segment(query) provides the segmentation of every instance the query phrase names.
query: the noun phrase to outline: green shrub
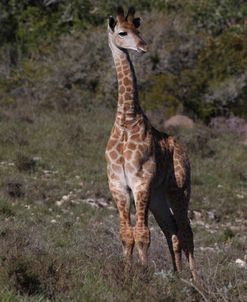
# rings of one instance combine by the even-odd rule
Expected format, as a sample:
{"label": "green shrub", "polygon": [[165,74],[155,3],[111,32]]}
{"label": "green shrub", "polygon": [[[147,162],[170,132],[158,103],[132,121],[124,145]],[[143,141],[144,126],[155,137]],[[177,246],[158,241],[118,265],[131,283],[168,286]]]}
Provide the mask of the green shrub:
{"label": "green shrub", "polygon": [[[149,1],[131,2],[126,0],[122,3],[126,9],[131,3],[145,19],[143,30],[152,41],[150,45],[150,53],[142,57],[134,58],[140,89],[140,98],[147,110],[161,110],[167,117],[181,111],[207,122],[212,116],[236,114],[246,118],[247,112],[245,104],[247,89],[246,85],[247,45],[244,29],[244,18],[247,8],[244,1],[229,0],[217,1]],[[13,0],[0,5],[2,25],[0,32],[3,43],[0,62],[0,103],[4,108],[15,107],[28,103],[46,110],[71,111],[81,106],[90,108],[102,103],[107,107],[115,107],[117,87],[114,71],[111,70],[112,60],[107,44],[106,19],[109,14],[115,14],[116,3],[111,0],[104,2],[100,0],[47,1]],[[199,31],[202,27],[207,33],[202,35]]]}
{"label": "green shrub", "polygon": [[234,108],[235,113],[241,116],[247,116],[247,109],[242,110],[243,106],[238,110],[238,106],[244,103],[246,87],[245,71],[247,66],[247,42],[244,34],[238,35],[231,33],[226,33],[216,38],[210,38],[200,52],[193,68],[182,71],[179,78],[180,88],[179,92],[182,100],[187,111],[191,111],[201,119],[206,121],[211,117],[217,115],[223,115],[230,114],[232,108]]}
{"label": "green shrub", "polygon": [[12,206],[11,205],[9,201],[8,203],[8,201],[1,198],[0,201],[0,215],[3,216],[8,217],[15,216],[15,213]]}
{"label": "green shrub", "polygon": [[247,10],[247,4],[242,0],[213,0],[205,1],[202,0],[198,1],[192,1],[190,8],[194,21],[196,24],[198,29],[202,29],[206,31],[211,34],[216,35],[220,34],[225,31],[242,32],[244,29],[244,23]]}
{"label": "green shrub", "polygon": [[146,109],[153,110],[163,108],[166,116],[170,116],[176,113],[181,106],[181,104],[176,96],[176,87],[177,77],[171,74],[162,74],[156,76],[152,78],[149,84],[145,88],[142,92],[140,96]]}
{"label": "green shrub", "polygon": [[226,241],[232,239],[235,235],[233,231],[229,228],[226,228],[224,231],[224,235],[223,233],[224,237],[225,242]]}

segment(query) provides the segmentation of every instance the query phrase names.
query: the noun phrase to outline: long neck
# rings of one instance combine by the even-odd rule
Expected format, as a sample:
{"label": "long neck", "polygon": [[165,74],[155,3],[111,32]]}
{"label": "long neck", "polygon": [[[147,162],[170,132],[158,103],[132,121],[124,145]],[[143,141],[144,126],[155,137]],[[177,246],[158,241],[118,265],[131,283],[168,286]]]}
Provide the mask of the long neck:
{"label": "long neck", "polygon": [[109,40],[109,45],[112,51],[114,61],[116,69],[118,84],[118,99],[117,114],[117,118],[121,120],[122,122],[126,121],[131,120],[139,113],[141,109],[139,104],[137,86],[135,73],[134,68],[129,56],[128,51],[122,50],[117,47]]}

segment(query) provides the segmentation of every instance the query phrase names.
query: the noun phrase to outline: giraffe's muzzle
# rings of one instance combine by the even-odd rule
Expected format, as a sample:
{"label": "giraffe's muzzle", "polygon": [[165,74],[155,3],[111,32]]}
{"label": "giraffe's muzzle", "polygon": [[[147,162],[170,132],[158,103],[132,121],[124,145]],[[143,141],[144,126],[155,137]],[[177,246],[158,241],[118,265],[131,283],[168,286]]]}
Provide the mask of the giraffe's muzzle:
{"label": "giraffe's muzzle", "polygon": [[139,53],[144,53],[148,51],[148,46],[146,42],[142,41],[138,43],[137,50]]}

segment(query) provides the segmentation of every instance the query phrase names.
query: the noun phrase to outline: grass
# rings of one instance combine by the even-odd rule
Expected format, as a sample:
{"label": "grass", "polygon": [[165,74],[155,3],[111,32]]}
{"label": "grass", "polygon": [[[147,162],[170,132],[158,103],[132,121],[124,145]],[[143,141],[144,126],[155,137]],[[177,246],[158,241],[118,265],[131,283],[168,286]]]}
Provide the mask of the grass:
{"label": "grass", "polygon": [[[180,280],[171,273],[171,262],[166,243],[151,214],[150,225],[152,236],[149,267],[146,271],[138,265],[136,251],[134,255],[134,265],[129,275],[124,274],[120,242],[118,238],[118,216],[108,189],[105,170],[104,150],[114,116],[112,112],[102,107],[92,111],[84,109],[74,113],[42,112],[34,112],[31,117],[31,123],[25,119],[16,123],[18,111],[12,110],[7,112],[9,117],[1,119],[0,136],[0,173],[1,177],[0,216],[0,301],[156,301],[203,301],[201,294],[190,285],[187,264]],[[245,301],[247,297],[247,270],[236,266],[235,259],[246,257],[246,234],[247,226],[246,145],[242,144],[243,138],[229,133],[225,134],[216,133],[204,126],[199,126],[191,132],[180,131],[175,133],[186,146],[190,155],[193,172],[192,179],[193,190],[190,211],[195,238],[196,256],[200,274],[204,281],[207,301]],[[97,199],[102,197],[106,204],[100,207],[94,207],[86,202],[87,198]]]}

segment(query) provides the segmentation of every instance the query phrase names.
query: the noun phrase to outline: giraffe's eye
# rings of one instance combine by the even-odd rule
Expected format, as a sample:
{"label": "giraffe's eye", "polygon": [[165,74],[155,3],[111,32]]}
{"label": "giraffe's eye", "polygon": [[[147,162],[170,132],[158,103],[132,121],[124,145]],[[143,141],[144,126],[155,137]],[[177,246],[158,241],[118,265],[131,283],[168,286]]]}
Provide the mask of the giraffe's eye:
{"label": "giraffe's eye", "polygon": [[122,37],[127,36],[127,32],[119,32],[119,36]]}

